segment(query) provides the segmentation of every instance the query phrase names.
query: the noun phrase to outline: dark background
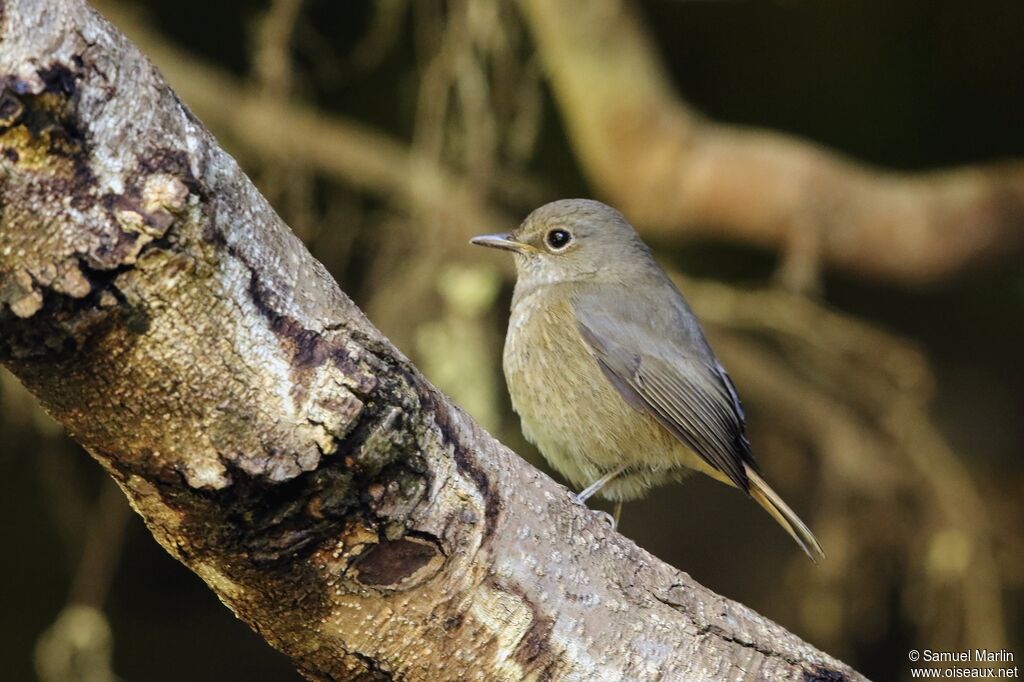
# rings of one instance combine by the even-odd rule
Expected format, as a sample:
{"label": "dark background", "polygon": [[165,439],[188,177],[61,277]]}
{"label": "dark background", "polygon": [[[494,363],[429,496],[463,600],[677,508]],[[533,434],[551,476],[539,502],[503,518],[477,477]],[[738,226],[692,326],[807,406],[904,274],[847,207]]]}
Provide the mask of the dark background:
{"label": "dark background", "polygon": [[[647,1],[642,14],[683,98],[716,120],[791,132],[862,160],[897,169],[923,169],[1024,156],[1024,3],[1013,0],[948,1]],[[848,274],[826,271],[822,297],[835,311],[884,328],[922,348],[937,382],[930,414],[988,509],[1007,647],[1024,656],[1024,571],[1022,558],[1024,406],[1024,268],[1017,257],[988,268],[919,288],[894,287]],[[627,507],[622,532],[725,596],[741,601],[877,680],[905,678],[908,649],[995,646],[971,639],[968,628],[927,642],[936,631],[910,615],[925,607],[906,566],[918,528],[899,517],[900,536],[888,553],[845,564],[841,575],[828,576],[829,593],[809,606],[793,607],[813,571],[783,535],[743,497],[707,480],[692,480]],[[0,386],[0,513],[5,562],[0,563],[0,651],[7,680],[33,679],[33,647],[64,606],[80,560],[84,536],[98,523],[94,505],[107,481],[99,467],[39,414],[8,376]],[[104,604],[113,634],[113,670],[124,680],[298,679],[288,662],[235,618],[197,578],[167,556],[133,514],[123,532],[123,547],[113,541],[111,587]],[[372,2],[306,1],[295,40],[293,98],[410,140],[415,137],[420,57],[415,40],[418,11],[404,11],[392,43],[365,64],[354,59],[376,16]],[[303,199],[280,188],[279,168],[240,156],[242,163],[352,297],[418,363],[423,352],[416,331],[402,326],[373,296],[388,272],[389,245],[415,220],[393,205],[307,172]],[[142,1],[147,23],[166,40],[249,81],[257,26],[266,2]],[[661,259],[689,275],[752,287],[771,281],[776,254],[734,242],[692,241],[653,244]],[[539,185],[542,198],[593,195],[573,156],[549,91],[542,86],[542,130],[524,170]],[[496,388],[497,416],[483,421],[504,441],[539,464],[536,453],[521,440],[496,370],[511,284],[504,270],[495,304],[478,325],[492,354],[487,385]],[[786,498],[818,529],[815,494],[786,489]],[[884,509],[854,535],[890,534]],[[416,323],[435,330],[450,319],[440,303]],[[885,607],[859,619],[856,604],[868,596]],[[772,427],[757,422],[758,404],[749,405],[755,438]],[[518,218],[531,208],[511,199],[504,204]],[[827,615],[802,613],[800,608],[826,609]],[[895,518],[907,500],[893,500]],[[215,130],[230,152],[233,141]],[[480,233],[512,226],[480,226]]]}

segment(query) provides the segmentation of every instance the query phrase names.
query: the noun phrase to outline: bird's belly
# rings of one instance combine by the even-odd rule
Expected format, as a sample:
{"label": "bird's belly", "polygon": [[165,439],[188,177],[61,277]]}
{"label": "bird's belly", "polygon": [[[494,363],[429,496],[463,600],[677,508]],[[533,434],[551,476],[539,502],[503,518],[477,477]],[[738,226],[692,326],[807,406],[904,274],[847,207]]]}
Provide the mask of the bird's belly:
{"label": "bird's belly", "polygon": [[604,375],[580,337],[571,318],[565,320],[563,311],[552,308],[512,316],[504,356],[504,369],[513,407],[520,416],[524,435],[537,446],[548,462],[579,490],[611,471],[625,464],[630,469],[601,491],[609,499],[622,500],[640,497],[650,486],[681,477],[689,468],[702,468],[702,461],[667,431],[652,417],[630,406]]}

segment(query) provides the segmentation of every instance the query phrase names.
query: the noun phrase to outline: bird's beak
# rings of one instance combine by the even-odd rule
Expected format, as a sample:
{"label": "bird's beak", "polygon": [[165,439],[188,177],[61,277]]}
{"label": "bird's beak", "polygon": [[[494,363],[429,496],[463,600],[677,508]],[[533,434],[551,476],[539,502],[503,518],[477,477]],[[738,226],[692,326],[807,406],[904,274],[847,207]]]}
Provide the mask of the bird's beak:
{"label": "bird's beak", "polygon": [[531,248],[527,244],[511,239],[511,233],[498,233],[492,234],[478,235],[470,240],[470,244],[511,251],[517,253],[524,253]]}

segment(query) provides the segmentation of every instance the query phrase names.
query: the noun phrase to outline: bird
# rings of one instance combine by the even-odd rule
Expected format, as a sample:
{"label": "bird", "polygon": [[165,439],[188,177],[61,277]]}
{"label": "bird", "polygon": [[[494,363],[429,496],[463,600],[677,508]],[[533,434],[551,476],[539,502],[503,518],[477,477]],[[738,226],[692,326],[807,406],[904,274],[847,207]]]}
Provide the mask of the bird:
{"label": "bird", "polygon": [[764,480],[746,435],[744,412],[734,383],[712,349],[688,303],[626,218],[612,207],[590,199],[562,199],[537,208],[512,232],[475,236],[471,244],[513,252],[517,274],[502,362],[513,409],[520,417],[523,434],[579,493],[574,497],[583,504],[595,494],[615,504],[614,526],[618,522],[623,502],[643,498],[652,487],[677,481],[695,470],[742,491],[763,507],[815,563],[825,555],[811,530]]}

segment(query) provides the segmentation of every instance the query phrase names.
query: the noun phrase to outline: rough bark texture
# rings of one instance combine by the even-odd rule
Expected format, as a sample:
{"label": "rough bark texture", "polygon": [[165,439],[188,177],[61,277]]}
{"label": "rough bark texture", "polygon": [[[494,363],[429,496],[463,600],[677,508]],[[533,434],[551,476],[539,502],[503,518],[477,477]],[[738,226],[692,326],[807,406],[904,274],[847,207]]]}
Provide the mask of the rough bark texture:
{"label": "rough bark texture", "polygon": [[544,62],[577,153],[590,178],[647,234],[673,235],[681,230],[726,237],[799,252],[794,257],[824,262],[866,276],[903,284],[927,284],[1020,252],[1024,244],[1024,162],[1009,162],[922,173],[897,173],[869,167],[808,142],[779,133],[718,124],[701,116],[678,97],[635,13],[635,4],[616,0],[519,0]]}
{"label": "rough bark texture", "polygon": [[366,320],[135,48],[80,0],[6,0],[0,13],[0,359],[109,471],[165,549],[202,577],[227,605],[313,679],[497,680],[860,679],[856,673],[753,612],[712,593],[607,528],[600,517],[571,502],[565,491],[497,443],[432,388]]}

